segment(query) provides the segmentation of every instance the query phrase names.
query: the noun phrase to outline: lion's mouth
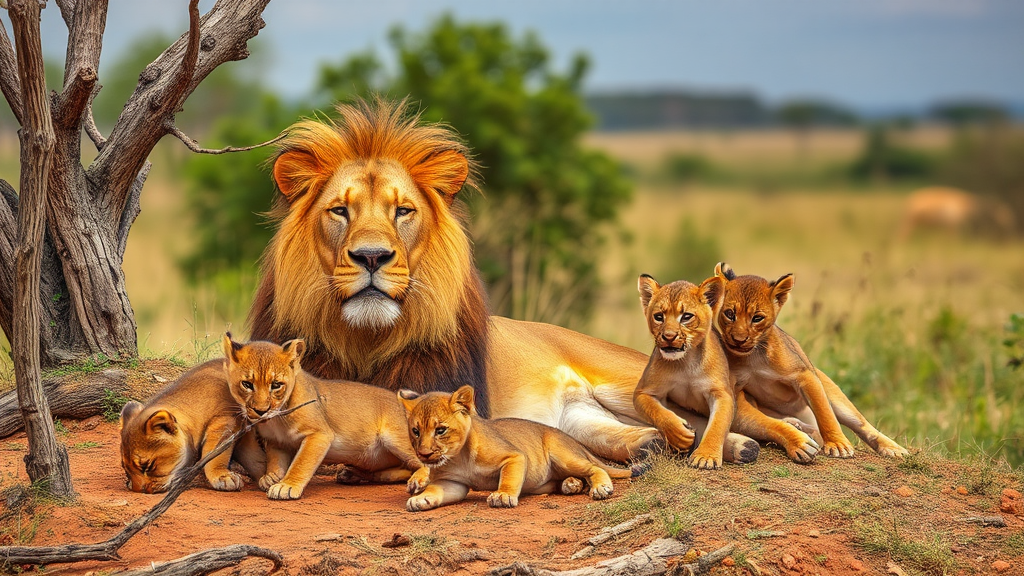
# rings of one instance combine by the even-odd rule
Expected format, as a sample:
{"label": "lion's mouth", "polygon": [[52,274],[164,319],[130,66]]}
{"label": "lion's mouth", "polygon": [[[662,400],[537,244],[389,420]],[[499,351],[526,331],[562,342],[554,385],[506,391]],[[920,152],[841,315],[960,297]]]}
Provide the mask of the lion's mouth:
{"label": "lion's mouth", "polygon": [[393,300],[388,294],[371,284],[361,290],[350,298],[388,299]]}
{"label": "lion's mouth", "polygon": [[344,320],[354,327],[373,330],[383,330],[389,328],[395,324],[402,315],[401,305],[387,294],[371,284],[361,290],[345,301],[341,308]]}
{"label": "lion's mouth", "polygon": [[753,351],[756,346],[756,344],[741,345],[728,342],[725,342],[727,348],[731,351],[741,354],[748,354]]}
{"label": "lion's mouth", "polygon": [[683,346],[677,347],[665,346],[660,348],[663,353],[669,354],[676,353],[680,353],[685,351],[685,345]]}

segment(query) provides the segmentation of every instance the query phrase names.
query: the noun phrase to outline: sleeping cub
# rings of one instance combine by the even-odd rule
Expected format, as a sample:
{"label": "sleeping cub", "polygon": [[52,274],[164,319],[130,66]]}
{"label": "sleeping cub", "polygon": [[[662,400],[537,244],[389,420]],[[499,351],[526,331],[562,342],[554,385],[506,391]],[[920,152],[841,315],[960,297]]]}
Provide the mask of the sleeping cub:
{"label": "sleeping cub", "polygon": [[[192,368],[150,400],[146,406],[133,400],[123,407],[120,418],[121,462],[127,477],[126,487],[135,492],[156,493],[166,491],[176,472],[197,462],[200,458],[242,427],[242,419],[236,403],[228,392],[224,371],[224,360],[216,359]],[[241,438],[232,449],[227,450],[204,467],[204,474],[212,489],[228,491],[239,490],[244,485],[241,476],[229,470],[228,465],[232,458],[240,463],[253,478],[259,478],[265,471],[265,456],[255,440],[255,433],[251,432]]]}
{"label": "sleeping cub", "polygon": [[411,485],[425,484],[429,471],[419,461],[408,440],[405,414],[391,391],[355,382],[322,380],[304,372],[299,364],[306,347],[303,340],[290,340],[281,346],[268,342],[236,343],[228,333],[223,339],[230,393],[241,407],[245,417],[252,421],[271,411],[284,411],[314,401],[292,413],[274,418],[257,425],[258,434],[264,440],[268,467],[258,483],[271,499],[298,499],[321,463],[342,463],[348,466],[338,474],[338,482],[344,482],[354,474],[379,482],[410,481]]}
{"label": "sleeping cub", "polygon": [[511,418],[488,420],[477,416],[474,401],[474,388],[464,385],[452,394],[433,392],[421,395],[409,390],[400,390],[398,396],[407,411],[409,437],[420,460],[430,468],[429,484],[409,482],[409,493],[417,494],[407,501],[408,511],[428,510],[463,500],[470,489],[494,490],[487,499],[491,507],[516,507],[520,494],[546,494],[559,490],[566,495],[582,492],[584,478],[590,487],[590,496],[595,499],[605,499],[613,493],[611,478],[627,478],[634,475],[632,471],[606,466],[575,440],[560,430],[535,422]]}

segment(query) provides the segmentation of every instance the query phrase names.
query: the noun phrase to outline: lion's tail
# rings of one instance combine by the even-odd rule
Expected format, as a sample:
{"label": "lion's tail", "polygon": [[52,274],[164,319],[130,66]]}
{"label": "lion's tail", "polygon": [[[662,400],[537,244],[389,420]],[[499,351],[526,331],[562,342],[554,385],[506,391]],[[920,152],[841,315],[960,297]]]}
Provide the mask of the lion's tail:
{"label": "lion's tail", "polygon": [[620,468],[601,464],[600,467],[606,471],[612,479],[620,479],[637,477],[646,472],[646,468],[641,465],[634,465],[629,468]]}

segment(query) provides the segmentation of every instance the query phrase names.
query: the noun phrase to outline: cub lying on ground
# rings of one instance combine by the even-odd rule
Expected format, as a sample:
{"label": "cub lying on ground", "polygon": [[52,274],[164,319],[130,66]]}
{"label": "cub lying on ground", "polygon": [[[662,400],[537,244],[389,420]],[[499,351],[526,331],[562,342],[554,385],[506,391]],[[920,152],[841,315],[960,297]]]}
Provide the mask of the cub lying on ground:
{"label": "cub lying on ground", "polygon": [[429,484],[416,485],[412,478],[409,483],[410,492],[416,494],[407,501],[408,511],[428,510],[463,500],[470,489],[494,490],[487,499],[491,507],[516,507],[520,494],[545,494],[559,490],[566,495],[583,491],[583,479],[589,486],[592,499],[605,499],[613,493],[611,478],[627,478],[634,475],[633,471],[604,465],[582,445],[560,430],[535,422],[513,418],[489,420],[477,416],[474,401],[474,388],[464,385],[452,394],[433,392],[421,395],[409,390],[400,390],[398,396],[407,411],[409,437],[420,460],[430,468]]}
{"label": "cub lying on ground", "polygon": [[793,274],[787,274],[772,282],[757,276],[737,276],[727,264],[719,262],[714,272],[725,281],[725,298],[718,320],[730,368],[743,395],[739,398],[735,427],[739,432],[761,439],[769,439],[780,443],[795,461],[807,461],[797,456],[807,447],[799,445],[803,434],[794,434],[793,426],[764,414],[793,417],[817,427],[812,432],[825,455],[845,458],[854,456],[853,446],[841,430],[840,423],[849,427],[866,443],[881,455],[891,457],[906,455],[907,450],[874,428],[828,376],[814,367],[796,340],[775,325],[776,318],[794,284]]}
{"label": "cub lying on ground", "polygon": [[[243,426],[243,420],[236,403],[228,392],[224,371],[224,360],[216,359],[192,368],[166,387],[145,405],[135,401],[128,402],[123,408],[120,416],[121,462],[127,477],[127,487],[134,492],[154,493],[166,491],[176,472],[197,462],[201,457]],[[227,468],[232,457],[240,463],[252,478],[259,478],[265,471],[265,457],[255,438],[255,433],[251,432],[241,438],[232,449],[228,449],[204,467],[204,474],[212,489],[228,491],[239,490],[243,485],[242,477]]]}
{"label": "cub lying on ground", "polygon": [[268,342],[235,343],[228,333],[223,339],[230,393],[235,399],[245,417],[253,421],[270,411],[282,411],[315,401],[289,414],[277,417],[257,425],[257,432],[264,442],[267,455],[266,473],[258,481],[270,499],[298,499],[321,463],[341,463],[349,465],[338,474],[338,482],[344,482],[357,475],[379,482],[409,481],[414,485],[425,484],[430,471],[420,463],[409,442],[404,411],[391,391],[360,383],[319,379],[304,372],[299,363],[306,346],[303,340],[290,340],[281,346]]}
{"label": "cub lying on ground", "polygon": [[708,278],[700,286],[681,280],[662,286],[652,276],[640,275],[638,282],[641,303],[649,329],[655,341],[655,348],[635,390],[633,398],[635,408],[664,435],[669,445],[680,451],[689,450],[696,437],[687,422],[664,406],[667,398],[680,406],[709,416],[709,423],[698,446],[688,458],[688,463],[694,468],[717,469],[722,465],[724,444],[733,420],[735,409],[734,383],[729,372],[728,362],[717,334],[712,331],[714,317],[722,303],[724,281],[717,277]]}

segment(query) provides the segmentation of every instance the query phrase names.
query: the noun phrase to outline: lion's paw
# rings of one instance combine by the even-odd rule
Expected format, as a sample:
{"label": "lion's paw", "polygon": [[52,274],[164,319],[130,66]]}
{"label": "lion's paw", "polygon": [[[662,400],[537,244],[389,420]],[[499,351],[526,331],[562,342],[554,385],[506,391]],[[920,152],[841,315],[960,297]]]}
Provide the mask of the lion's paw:
{"label": "lion's paw", "polygon": [[878,445],[875,451],[880,455],[889,458],[901,458],[909,455],[909,451],[892,440],[881,435],[878,440]]}
{"label": "lion's paw", "polygon": [[821,450],[826,456],[837,458],[850,458],[855,455],[854,446],[845,438],[838,441],[826,441]]}
{"label": "lion's paw", "polygon": [[263,490],[269,490],[273,485],[279,483],[283,477],[273,472],[269,472],[260,478],[258,482],[258,486]]}
{"label": "lion's paw", "polygon": [[795,462],[802,464],[808,464],[813,462],[820,449],[819,445],[807,434],[800,430],[795,430],[795,437],[785,449],[789,458]]}
{"label": "lion's paw", "polygon": [[808,435],[813,435],[818,433],[818,429],[810,424],[795,417],[785,417],[781,419],[785,423],[789,424],[798,430]]}
{"label": "lion's paw", "polygon": [[407,492],[412,495],[418,494],[424,490],[429,483],[429,469],[425,468],[421,468],[414,472],[407,482]]}
{"label": "lion's paw", "polygon": [[610,482],[606,484],[599,484],[592,487],[589,493],[592,499],[597,500],[605,499],[612,495],[614,488]]}
{"label": "lion's paw", "polygon": [[298,486],[294,486],[283,482],[279,482],[271,486],[267,491],[268,498],[275,500],[291,500],[300,499],[304,488]]}
{"label": "lion's paw", "polygon": [[431,495],[420,495],[409,498],[406,505],[407,510],[411,512],[430,510],[439,507],[441,503],[439,497]]}
{"label": "lion's paw", "polygon": [[703,453],[698,450],[691,454],[687,461],[688,465],[693,468],[709,470],[717,469],[721,468],[722,462],[722,458],[720,454],[713,454]]}
{"label": "lion's paw", "polygon": [[239,491],[244,485],[244,481],[240,474],[230,471],[224,473],[208,479],[210,485],[214,490],[223,491]]}
{"label": "lion's paw", "polygon": [[343,465],[338,471],[336,475],[336,483],[346,485],[352,485],[361,483],[363,479],[352,467]]}
{"label": "lion's paw", "polygon": [[500,508],[510,508],[518,506],[518,497],[511,494],[497,491],[490,494],[487,499],[489,506]]}
{"label": "lion's paw", "polygon": [[560,490],[563,495],[573,495],[582,493],[584,489],[584,483],[581,479],[574,477],[567,477],[562,482]]}
{"label": "lion's paw", "polygon": [[680,419],[683,425],[680,428],[666,432],[666,439],[673,448],[681,452],[686,452],[693,446],[695,439],[695,433],[684,420]]}

